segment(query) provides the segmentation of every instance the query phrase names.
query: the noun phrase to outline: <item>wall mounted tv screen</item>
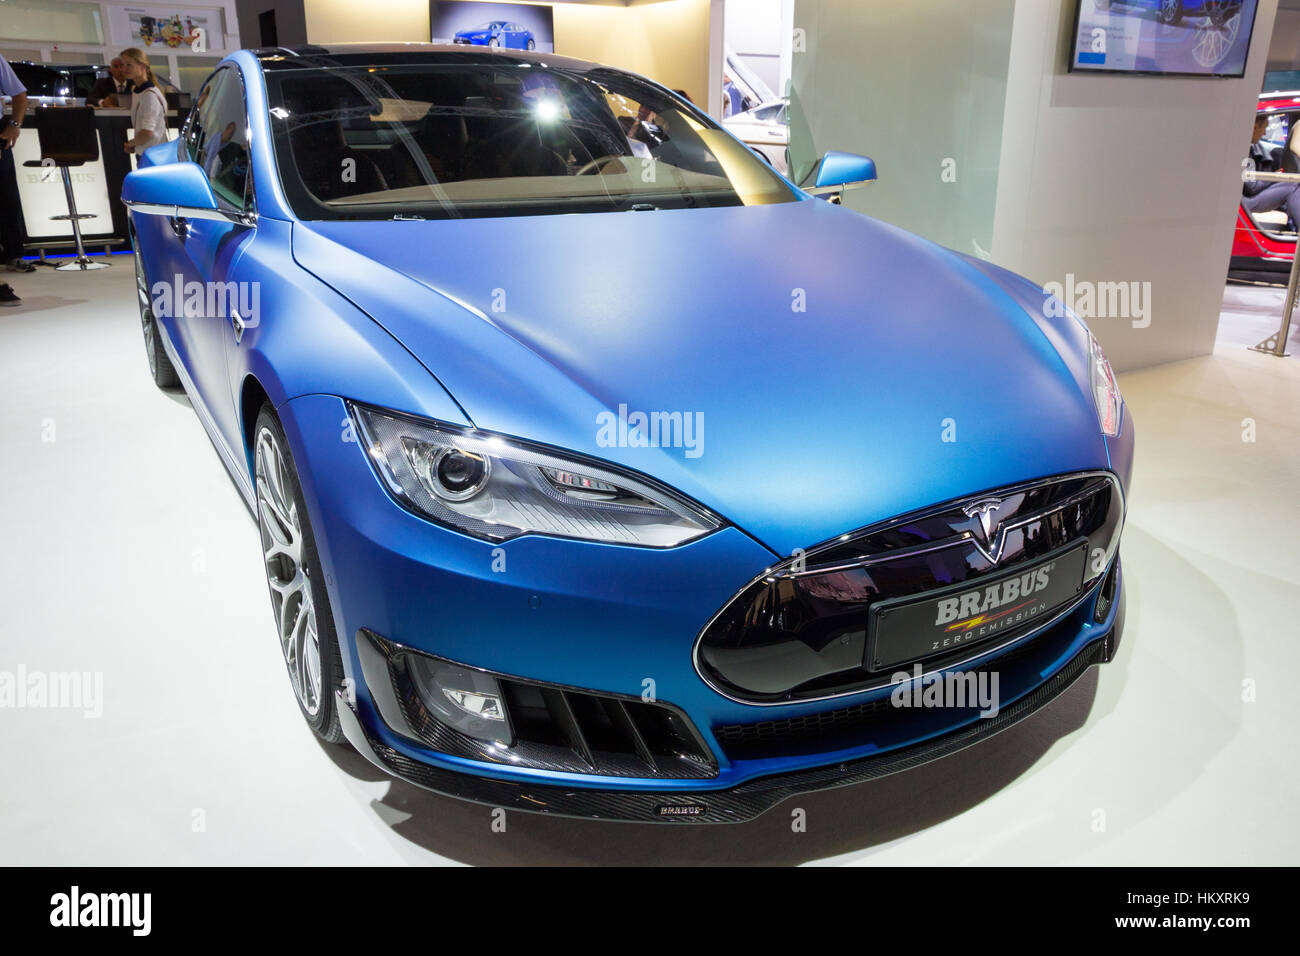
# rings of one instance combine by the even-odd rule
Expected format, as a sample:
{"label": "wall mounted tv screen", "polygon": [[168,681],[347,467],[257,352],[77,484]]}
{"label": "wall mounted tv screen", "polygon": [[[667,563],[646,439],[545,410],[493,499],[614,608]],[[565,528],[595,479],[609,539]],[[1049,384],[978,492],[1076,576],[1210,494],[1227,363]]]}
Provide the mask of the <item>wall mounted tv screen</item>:
{"label": "wall mounted tv screen", "polygon": [[1079,72],[1098,72],[1239,77],[1243,76],[1259,0],[1079,0],[1070,69]]}

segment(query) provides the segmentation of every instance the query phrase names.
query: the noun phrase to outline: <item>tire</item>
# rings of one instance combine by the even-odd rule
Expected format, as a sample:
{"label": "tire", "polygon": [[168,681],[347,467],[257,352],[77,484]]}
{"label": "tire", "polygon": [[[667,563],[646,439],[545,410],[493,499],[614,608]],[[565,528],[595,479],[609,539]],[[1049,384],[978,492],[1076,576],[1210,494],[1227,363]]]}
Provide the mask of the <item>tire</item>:
{"label": "tire", "polygon": [[301,714],[318,738],[333,745],[343,740],[334,690],[342,685],[343,676],[339,648],[320,561],[292,454],[278,419],[269,405],[264,405],[257,416],[254,432],[255,488],[259,534],[262,544],[265,571],[282,652]]}
{"label": "tire", "polygon": [[531,38],[527,41],[527,45],[526,47],[528,51],[534,51],[536,47],[535,41]]}
{"label": "tire", "polygon": [[1181,21],[1183,14],[1183,5],[1182,0],[1161,0],[1160,6],[1157,16],[1158,20],[1162,23],[1171,26],[1176,25]]}
{"label": "tire", "polygon": [[1225,27],[1233,14],[1239,9],[1240,4],[1233,3],[1228,0],[1207,0],[1206,7],[1206,12],[1211,24],[1217,28]]}
{"label": "tire", "polygon": [[490,38],[488,44],[489,48],[500,48],[500,43],[497,38]]}
{"label": "tire", "polygon": [[178,376],[165,350],[155,316],[152,311],[152,306],[147,279],[145,275],[136,237],[132,233],[138,304],[140,312],[142,331],[149,370],[156,385],[163,389],[176,387],[180,384]]}

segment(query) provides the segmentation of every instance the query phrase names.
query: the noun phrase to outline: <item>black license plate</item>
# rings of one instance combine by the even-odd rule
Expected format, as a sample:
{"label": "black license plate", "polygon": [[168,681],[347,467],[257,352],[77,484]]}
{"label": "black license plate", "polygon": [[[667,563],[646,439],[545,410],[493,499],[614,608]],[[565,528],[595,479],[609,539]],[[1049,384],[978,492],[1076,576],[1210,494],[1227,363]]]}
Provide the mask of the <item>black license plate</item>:
{"label": "black license plate", "polygon": [[1047,622],[1053,613],[1079,595],[1083,585],[1087,547],[1085,543],[1031,565],[978,581],[933,591],[922,597],[906,597],[883,602],[871,607],[866,662],[870,671],[948,654],[1011,634],[1036,622]]}

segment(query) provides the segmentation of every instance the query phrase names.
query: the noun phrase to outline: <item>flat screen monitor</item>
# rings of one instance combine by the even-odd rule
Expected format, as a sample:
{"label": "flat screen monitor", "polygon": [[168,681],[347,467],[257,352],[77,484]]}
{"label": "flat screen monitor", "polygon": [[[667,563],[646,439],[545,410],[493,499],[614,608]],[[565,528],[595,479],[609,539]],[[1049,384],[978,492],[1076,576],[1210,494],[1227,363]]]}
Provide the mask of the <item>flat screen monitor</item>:
{"label": "flat screen monitor", "polygon": [[1244,72],[1259,0],[1079,0],[1070,65],[1071,71],[1226,77],[1242,77]]}

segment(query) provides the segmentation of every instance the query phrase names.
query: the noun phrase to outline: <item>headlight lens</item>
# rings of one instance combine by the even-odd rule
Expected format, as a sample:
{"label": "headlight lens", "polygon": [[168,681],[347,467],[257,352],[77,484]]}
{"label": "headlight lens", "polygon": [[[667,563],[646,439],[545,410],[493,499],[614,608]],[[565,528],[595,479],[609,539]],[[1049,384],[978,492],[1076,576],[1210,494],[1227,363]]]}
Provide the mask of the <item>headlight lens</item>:
{"label": "headlight lens", "polygon": [[362,441],[390,493],[409,509],[473,536],[491,541],[500,541],[530,533],[610,543],[670,548],[714,531],[723,524],[720,519],[668,489],[631,474],[576,458],[562,458],[545,449],[426,420],[418,420],[354,404],[350,406]]}
{"label": "headlight lens", "polygon": [[1096,338],[1089,332],[1091,382],[1092,390],[1102,431],[1107,437],[1114,437],[1119,434],[1120,420],[1120,412],[1122,400],[1113,371]]}

